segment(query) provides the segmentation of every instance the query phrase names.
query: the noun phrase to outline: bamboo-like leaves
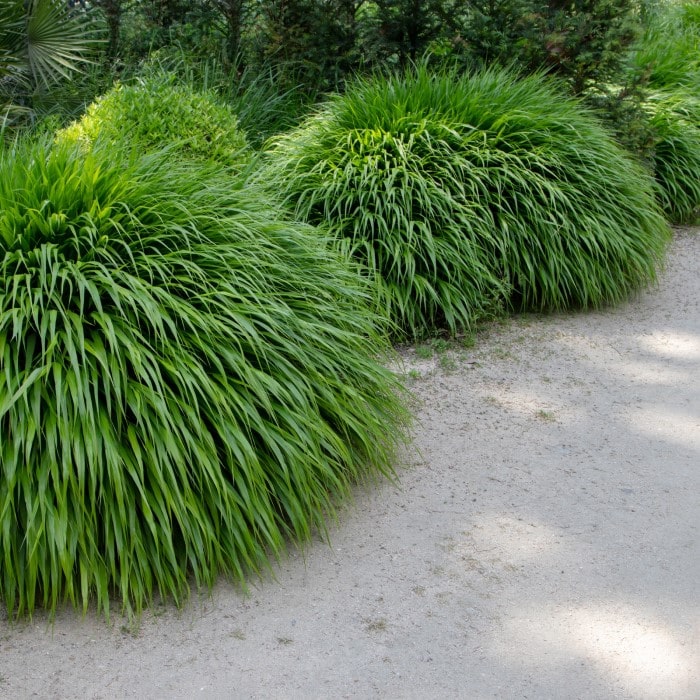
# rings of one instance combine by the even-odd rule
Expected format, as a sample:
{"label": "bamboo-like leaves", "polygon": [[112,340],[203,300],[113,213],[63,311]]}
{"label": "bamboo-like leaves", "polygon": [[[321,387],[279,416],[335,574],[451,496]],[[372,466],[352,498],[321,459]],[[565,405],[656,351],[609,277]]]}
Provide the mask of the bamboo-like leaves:
{"label": "bamboo-like leaves", "polygon": [[58,141],[78,141],[89,148],[95,141],[105,141],[114,150],[138,151],[159,150],[168,145],[175,155],[201,160],[215,161],[224,165],[241,167],[251,157],[245,136],[238,126],[238,120],[231,108],[216,99],[212,92],[198,91],[178,83],[173,73],[156,73],[145,79],[129,85],[118,84],[90,105],[80,119],[59,132]]}
{"label": "bamboo-like leaves", "polygon": [[242,580],[282,548],[287,537],[302,539],[323,525],[336,496],[364,474],[391,471],[393,450],[406,424],[395,378],[377,360],[386,349],[359,279],[309,228],[282,220],[260,193],[233,186],[230,173],[159,156],[115,163],[97,146],[88,155],[73,148],[19,145],[0,154],[0,593],[11,614],[29,613],[39,604],[53,611],[64,598],[84,609],[92,600],[107,615],[115,593],[126,610],[138,612],[157,593],[182,601],[191,575],[197,585],[210,585],[220,571]]}

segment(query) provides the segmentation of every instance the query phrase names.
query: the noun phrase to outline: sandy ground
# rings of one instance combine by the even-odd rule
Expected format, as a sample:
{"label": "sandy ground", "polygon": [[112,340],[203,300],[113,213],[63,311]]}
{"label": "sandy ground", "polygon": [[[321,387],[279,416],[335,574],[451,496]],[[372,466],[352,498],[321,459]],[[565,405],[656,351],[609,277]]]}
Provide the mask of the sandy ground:
{"label": "sandy ground", "polygon": [[419,427],[400,469],[400,483],[361,488],[331,531],[331,543],[313,542],[303,555],[295,551],[276,567],[276,577],[256,584],[247,597],[223,580],[211,594],[195,595],[180,612],[163,605],[145,614],[138,629],[65,610],[50,627],[43,615],[12,625],[0,614],[0,695],[4,698],[627,698],[677,700],[700,697],[700,231],[679,233],[660,284],[624,306],[598,313],[513,319],[480,335],[475,346],[407,350],[405,370],[416,396]]}

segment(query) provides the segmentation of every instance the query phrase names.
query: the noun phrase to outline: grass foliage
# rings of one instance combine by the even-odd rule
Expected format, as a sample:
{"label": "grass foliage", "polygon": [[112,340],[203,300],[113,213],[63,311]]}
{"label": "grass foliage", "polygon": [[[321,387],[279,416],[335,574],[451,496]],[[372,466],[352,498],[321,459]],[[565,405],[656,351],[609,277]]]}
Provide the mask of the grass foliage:
{"label": "grass foliage", "polygon": [[651,163],[658,186],[659,199],[668,218],[675,223],[695,223],[700,215],[700,7],[689,3],[662,3],[650,11],[647,29],[631,57],[630,75],[648,86],[650,92],[643,104],[653,138],[653,145]]}
{"label": "grass foliage", "polygon": [[305,538],[322,526],[335,498],[361,475],[391,471],[393,451],[405,420],[395,377],[377,361],[386,349],[358,277],[305,225],[280,220],[272,206],[249,188],[237,189],[225,171],[155,155],[115,165],[98,146],[86,155],[80,149],[21,143],[0,154],[0,434],[0,595],[11,614],[26,614],[40,604],[52,611],[64,599],[85,609],[93,599],[106,615],[115,593],[128,611],[137,611],[157,593],[183,600],[190,574],[197,585],[210,585],[219,571],[241,579],[279,551],[287,537]]}
{"label": "grass foliage", "polygon": [[580,103],[566,97],[539,74],[521,79],[500,68],[467,75],[433,74],[422,68],[394,77],[380,76],[355,82],[346,93],[329,101],[299,128],[271,142],[268,177],[301,219],[328,227],[342,248],[366,266],[377,281],[378,302],[408,335],[418,335],[443,322],[452,330],[468,325],[501,297],[517,309],[558,309],[595,306],[616,301],[652,279],[664,251],[668,230],[655,204],[648,175],[625,154]]}
{"label": "grass foliage", "polygon": [[139,78],[148,82],[162,80],[164,76],[176,75],[178,84],[193,90],[216,96],[219,101],[229,106],[236,115],[239,127],[244,131],[248,142],[254,148],[260,148],[267,138],[296,126],[308,112],[318,93],[306,85],[302,91],[301,86],[290,80],[289,70],[273,64],[254,66],[247,64],[224,65],[216,56],[198,60],[180,50],[160,50],[151,56],[138,72]]}
{"label": "grass foliage", "polygon": [[652,165],[658,188],[658,197],[670,222],[681,224],[692,224],[700,220],[700,100],[678,93],[659,92],[651,96],[645,105],[650,115],[649,119],[655,136],[655,142]]}
{"label": "grass foliage", "polygon": [[700,92],[700,11],[697,5],[680,3],[663,3],[650,11],[645,32],[632,54],[630,70],[637,75],[644,75],[651,89],[681,89],[696,95]]}
{"label": "grass foliage", "polygon": [[239,166],[248,159],[249,153],[245,136],[232,109],[220,101],[210,92],[197,91],[178,83],[174,75],[161,72],[127,85],[118,83],[89,106],[82,117],[59,133],[60,140],[91,145],[97,140],[103,140],[113,148],[137,152],[157,150],[169,145],[172,151],[193,159],[216,162],[229,166]]}

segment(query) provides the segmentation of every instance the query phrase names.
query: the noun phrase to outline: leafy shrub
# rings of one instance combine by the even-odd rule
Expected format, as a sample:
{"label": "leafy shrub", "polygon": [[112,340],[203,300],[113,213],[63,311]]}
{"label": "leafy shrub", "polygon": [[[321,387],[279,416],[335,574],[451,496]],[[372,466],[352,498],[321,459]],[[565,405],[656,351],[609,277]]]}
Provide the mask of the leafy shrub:
{"label": "leafy shrub", "polygon": [[148,61],[141,66],[137,76],[145,81],[162,80],[163,74],[177,75],[179,84],[194,90],[203,90],[208,94],[215,94],[222,103],[228,105],[236,115],[239,127],[244,131],[247,139],[253,148],[259,148],[267,138],[297,125],[307,113],[317,94],[307,86],[305,90],[299,88],[296,81],[289,85],[290,68],[271,64],[257,65],[241,64],[227,65],[216,56],[199,59],[185,53],[177,47],[170,47],[151,54]]}
{"label": "leafy shrub", "polygon": [[137,611],[157,593],[182,600],[190,573],[198,585],[211,584],[219,571],[242,579],[281,549],[287,535],[303,539],[322,526],[335,498],[362,475],[390,471],[394,444],[400,437],[405,416],[397,394],[397,380],[377,359],[386,349],[358,278],[308,227],[280,219],[258,192],[233,188],[229,172],[155,156],[115,164],[97,147],[86,155],[79,150],[22,144],[0,155],[0,434],[0,528],[1,556],[0,593],[11,614],[29,613],[39,604],[54,610],[63,599],[84,607],[95,597],[99,609],[109,614],[110,594],[117,593],[127,611]]}
{"label": "leafy shrub", "polygon": [[129,85],[118,84],[88,107],[82,118],[61,132],[59,139],[91,144],[100,139],[128,150],[158,150],[169,144],[183,155],[190,158],[215,161],[230,166],[240,165],[247,157],[247,148],[244,133],[239,129],[236,116],[230,108],[216,100],[212,93],[200,93],[190,88],[176,84],[174,76],[161,74]]}
{"label": "leafy shrub", "polygon": [[464,27],[462,21],[465,9],[465,3],[455,3],[450,0],[424,0],[418,3],[411,0],[377,0],[373,2],[360,4],[357,14],[357,41],[364,64],[405,66],[410,62],[414,62],[427,52],[431,52],[449,41],[448,37],[452,37]]}
{"label": "leafy shrub", "polygon": [[305,87],[326,91],[335,87],[340,83],[342,77],[357,67],[356,31],[360,4],[343,0],[269,0],[258,4],[259,11],[249,33],[252,43],[252,54],[260,65],[274,64],[282,72],[291,69],[290,78],[299,79]]}
{"label": "leafy shrub", "polygon": [[646,104],[648,93],[643,80],[632,79],[625,85],[604,85],[589,89],[583,97],[584,103],[587,107],[592,109],[620,145],[632,155],[644,164],[647,169],[651,169],[657,135],[650,120],[650,114]]}
{"label": "leafy shrub", "polygon": [[286,197],[298,216],[310,222],[327,225],[342,247],[368,267],[377,279],[379,305],[386,307],[400,328],[415,336],[442,320],[453,330],[474,320],[500,294],[506,293],[513,308],[556,309],[612,303],[653,278],[669,233],[654,203],[649,176],[616,145],[594,118],[538,74],[521,80],[500,68],[470,75],[432,74],[420,67],[415,73],[359,81],[325,105],[300,128],[272,142],[267,176]]}

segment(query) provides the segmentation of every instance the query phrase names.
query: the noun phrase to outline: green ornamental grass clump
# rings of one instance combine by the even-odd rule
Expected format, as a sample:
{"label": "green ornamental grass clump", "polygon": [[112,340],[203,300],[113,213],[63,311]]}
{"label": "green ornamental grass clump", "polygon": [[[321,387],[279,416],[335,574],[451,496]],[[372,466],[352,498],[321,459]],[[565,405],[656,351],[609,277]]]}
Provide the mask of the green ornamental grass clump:
{"label": "green ornamental grass clump", "polygon": [[643,82],[651,90],[643,105],[653,138],[651,165],[658,187],[658,196],[667,217],[674,223],[694,223],[700,215],[700,8],[696,5],[680,3],[660,4],[649,13],[647,29],[631,55],[629,69],[630,77]]}
{"label": "green ornamental grass clump", "polygon": [[692,224],[700,220],[700,99],[686,96],[681,92],[656,92],[644,103],[655,138],[652,160],[652,166],[657,185],[658,196],[667,217],[671,222],[681,224]]}
{"label": "green ornamental grass clump", "polygon": [[40,605],[52,611],[65,599],[84,608],[93,600],[108,615],[111,596],[117,595],[126,611],[137,612],[156,594],[183,599],[191,575],[197,585],[210,585],[220,571],[241,580],[281,550],[287,537],[303,540],[323,524],[336,498],[361,476],[391,471],[394,449],[406,425],[396,377],[379,362],[387,348],[357,274],[328,249],[315,230],[281,219],[259,193],[236,187],[227,171],[155,156],[115,164],[99,147],[87,154],[77,148],[19,145],[0,154],[0,592],[10,614],[27,614]]}
{"label": "green ornamental grass clump", "polygon": [[454,331],[480,317],[499,296],[514,309],[559,309],[596,306],[616,301],[653,279],[668,238],[668,230],[655,204],[649,176],[622,151],[580,103],[561,94],[555,85],[537,74],[523,79],[501,68],[465,75],[447,72],[436,75],[421,67],[401,75],[360,80],[323,106],[298,129],[275,140],[270,147],[267,176],[301,219],[328,227],[341,247],[367,267],[377,283],[377,301],[407,335],[420,335],[441,323]]}
{"label": "green ornamental grass clump", "polygon": [[228,166],[239,167],[249,159],[250,153],[243,131],[239,128],[237,118],[231,108],[221,102],[210,92],[200,92],[178,83],[172,74],[156,73],[129,85],[119,83],[89,106],[83,117],[58,133],[58,141],[78,142],[89,147],[97,140],[103,140],[112,147],[127,151],[154,151],[168,146],[178,155],[193,159],[216,162]]}
{"label": "green ornamental grass clump", "polygon": [[696,95],[700,90],[700,11],[697,5],[678,3],[667,3],[650,10],[645,31],[631,54],[629,69],[633,75],[644,76],[646,82],[652,89],[665,90],[683,90]]}
{"label": "green ornamental grass clump", "polygon": [[288,67],[271,64],[263,66],[240,62],[234,66],[222,63],[216,56],[195,57],[175,45],[152,52],[139,70],[139,79],[147,82],[160,81],[176,74],[178,85],[187,86],[196,91],[216,96],[220,102],[227,105],[233,110],[250,146],[254,149],[260,148],[269,137],[297,125],[313,103],[315,91],[308,85],[303,87],[289,80]]}

